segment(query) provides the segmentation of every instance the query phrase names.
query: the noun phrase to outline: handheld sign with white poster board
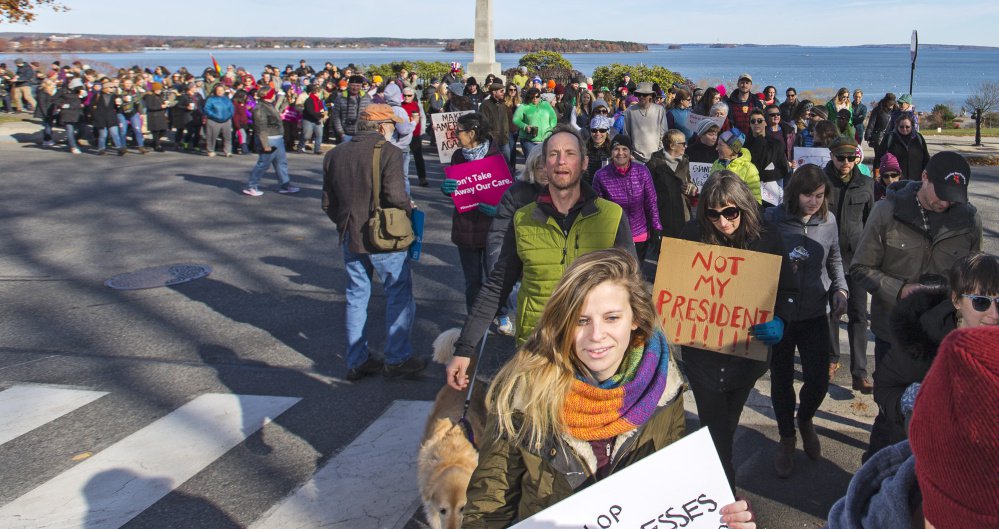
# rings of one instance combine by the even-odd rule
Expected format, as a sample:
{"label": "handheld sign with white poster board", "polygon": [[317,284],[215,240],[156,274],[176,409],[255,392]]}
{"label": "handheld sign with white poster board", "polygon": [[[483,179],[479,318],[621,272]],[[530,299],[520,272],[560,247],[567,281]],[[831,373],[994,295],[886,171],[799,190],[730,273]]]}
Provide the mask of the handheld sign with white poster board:
{"label": "handheld sign with white poster board", "polygon": [[671,342],[679,344],[760,361],[768,361],[768,347],[750,336],[747,330],[753,325],[771,320],[776,299],[781,262],[781,256],[663,237],[661,255],[670,257],[659,261],[653,293],[653,300],[664,331]]}
{"label": "handheld sign with white poster board", "polygon": [[761,196],[763,201],[775,205],[779,205],[783,202],[784,190],[779,181],[773,181],[769,182],[765,182],[761,184]]}
{"label": "handheld sign with white poster board", "polygon": [[830,152],[828,148],[821,147],[817,148],[813,147],[808,148],[804,147],[795,147],[793,155],[798,167],[808,164],[813,164],[818,166],[823,169],[831,159]]}
{"label": "handheld sign with white poster board", "polygon": [[702,189],[704,184],[710,175],[713,164],[709,163],[689,162],[689,170],[691,181],[696,187],[699,193]]}
{"label": "handheld sign with white poster board", "polygon": [[702,429],[613,474],[558,503],[513,526],[513,529],[600,528],[644,529],[682,527],[686,529],[717,529],[726,525],[721,522],[720,508],[735,501],[707,428]]}
{"label": "handheld sign with white poster board", "polygon": [[432,114],[431,120],[437,144],[440,164],[450,163],[453,153],[460,148],[456,131],[458,118],[462,115],[475,112],[470,110],[468,111],[453,112]]}
{"label": "handheld sign with white poster board", "polygon": [[463,213],[476,209],[480,201],[494,206],[500,202],[503,194],[513,183],[506,160],[500,153],[480,160],[445,167],[445,178],[457,180],[458,184],[457,190],[451,195],[458,213]]}

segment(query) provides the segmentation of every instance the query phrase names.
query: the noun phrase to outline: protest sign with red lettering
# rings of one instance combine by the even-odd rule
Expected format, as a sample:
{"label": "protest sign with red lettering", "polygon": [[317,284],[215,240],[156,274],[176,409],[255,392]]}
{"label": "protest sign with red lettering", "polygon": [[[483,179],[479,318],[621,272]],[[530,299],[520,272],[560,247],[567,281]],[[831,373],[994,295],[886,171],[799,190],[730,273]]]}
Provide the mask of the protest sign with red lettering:
{"label": "protest sign with red lettering", "polygon": [[498,204],[504,192],[513,182],[507,162],[501,154],[497,154],[479,160],[446,167],[445,172],[446,178],[458,180],[458,187],[452,196],[455,206],[459,213],[464,213],[475,209],[481,201],[492,206]]}
{"label": "protest sign with red lettering", "polygon": [[465,114],[473,113],[473,110],[463,111],[431,114],[431,121],[438,148],[439,161],[443,164],[450,163],[453,153],[461,147],[457,138],[457,121],[459,117]]}
{"label": "protest sign with red lettering", "polygon": [[768,347],[749,336],[748,329],[753,325],[772,320],[781,265],[780,256],[664,237],[653,293],[653,299],[665,333],[671,342],[721,353],[763,361],[767,360]]}

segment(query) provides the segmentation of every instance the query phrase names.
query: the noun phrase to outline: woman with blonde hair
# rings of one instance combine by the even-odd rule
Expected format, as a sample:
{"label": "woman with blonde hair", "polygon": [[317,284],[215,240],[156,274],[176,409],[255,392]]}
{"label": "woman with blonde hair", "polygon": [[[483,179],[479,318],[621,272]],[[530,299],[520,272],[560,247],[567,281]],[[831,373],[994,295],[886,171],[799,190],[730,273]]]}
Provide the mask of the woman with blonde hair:
{"label": "woman with blonde hair", "polygon": [[[672,358],[676,351],[657,327],[657,316],[637,261],[625,250],[613,249],[590,252],[573,262],[555,288],[536,327],[526,343],[496,376],[487,395],[489,434],[483,441],[478,466],[470,481],[462,528],[506,527],[527,518],[603,478],[638,461],[682,437],[684,430],[682,382]],[[737,501],[714,513],[732,529],[756,528],[746,501]]]}
{"label": "woman with blonde hair", "polygon": [[513,120],[513,116],[521,102],[520,97],[520,89],[515,83],[507,82],[504,101],[509,113],[509,124],[510,140],[511,149],[509,163],[511,167],[515,166],[517,154],[517,140],[519,136],[519,130]]}
{"label": "woman with blonde hair", "polygon": [[50,78],[45,78],[38,87],[37,99],[34,111],[34,117],[41,118],[43,129],[43,146],[48,147],[54,146],[52,127],[55,121],[57,108],[56,103],[56,84],[54,80]]}

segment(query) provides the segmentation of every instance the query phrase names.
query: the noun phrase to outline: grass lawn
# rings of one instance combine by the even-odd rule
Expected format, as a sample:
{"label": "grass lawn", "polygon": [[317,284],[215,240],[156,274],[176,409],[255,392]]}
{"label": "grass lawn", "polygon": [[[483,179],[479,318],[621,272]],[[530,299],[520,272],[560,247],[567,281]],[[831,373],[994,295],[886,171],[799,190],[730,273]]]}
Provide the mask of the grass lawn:
{"label": "grass lawn", "polygon": [[[960,136],[966,136],[973,137],[975,134],[975,129],[973,128],[951,129],[943,129],[939,135],[936,130],[937,129],[921,128],[920,132],[924,135]],[[988,128],[982,127],[981,132],[983,137],[999,137],[999,128]]]}

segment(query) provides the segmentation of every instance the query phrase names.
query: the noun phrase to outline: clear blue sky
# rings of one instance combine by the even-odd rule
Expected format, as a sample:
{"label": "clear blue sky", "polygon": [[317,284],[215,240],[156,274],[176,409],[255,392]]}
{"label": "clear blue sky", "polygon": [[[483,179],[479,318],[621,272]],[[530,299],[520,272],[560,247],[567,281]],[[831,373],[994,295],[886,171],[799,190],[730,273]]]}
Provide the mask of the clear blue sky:
{"label": "clear blue sky", "polygon": [[[893,0],[874,2],[851,0],[800,0],[796,2],[725,1],[666,2],[625,0],[499,0],[494,3],[494,30],[496,38],[562,37],[671,43],[706,42],[818,45],[826,46],[908,42],[912,29],[918,29],[921,43],[999,46],[999,34],[994,27],[999,18],[999,2],[962,0]],[[0,31],[24,31],[78,33],[215,36],[411,37],[468,38],[473,34],[474,0],[297,0],[290,2],[274,0],[174,0],[167,2],[140,2],[136,0],[61,0],[72,10],[60,14],[43,9],[33,24],[0,24]],[[787,32],[782,25],[795,21],[798,29]]]}

